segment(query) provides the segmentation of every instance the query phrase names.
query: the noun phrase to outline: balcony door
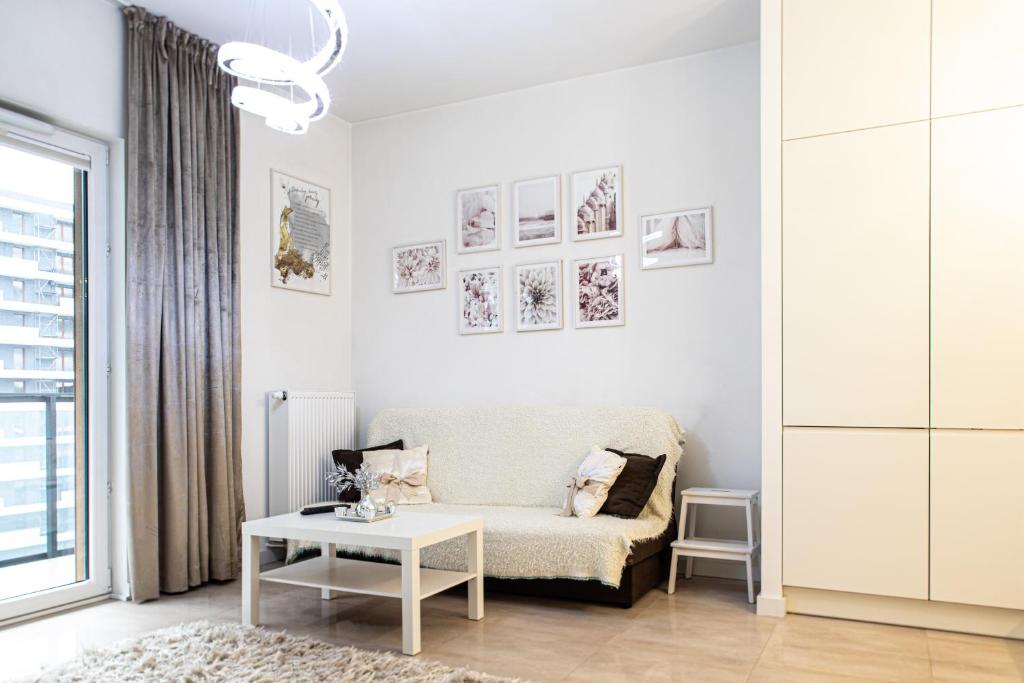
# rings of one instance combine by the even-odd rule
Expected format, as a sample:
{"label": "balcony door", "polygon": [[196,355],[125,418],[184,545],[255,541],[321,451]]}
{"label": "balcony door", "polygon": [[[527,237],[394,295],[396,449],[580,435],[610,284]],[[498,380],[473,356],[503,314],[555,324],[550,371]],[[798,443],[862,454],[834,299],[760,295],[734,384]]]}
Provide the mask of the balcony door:
{"label": "balcony door", "polygon": [[107,462],[107,149],[102,143],[57,129],[43,134],[0,128],[0,622],[102,595],[110,591]]}

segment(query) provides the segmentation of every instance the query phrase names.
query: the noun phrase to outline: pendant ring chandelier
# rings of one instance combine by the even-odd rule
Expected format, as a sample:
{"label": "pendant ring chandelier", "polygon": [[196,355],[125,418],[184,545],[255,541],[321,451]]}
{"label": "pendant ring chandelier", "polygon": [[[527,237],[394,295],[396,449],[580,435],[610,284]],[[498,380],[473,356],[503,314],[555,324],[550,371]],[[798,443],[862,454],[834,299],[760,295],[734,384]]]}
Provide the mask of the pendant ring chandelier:
{"label": "pendant ring chandelier", "polygon": [[[300,61],[286,54],[255,43],[235,41],[226,43],[218,49],[218,64],[223,71],[242,80],[255,82],[258,86],[238,85],[232,90],[231,101],[234,106],[264,118],[269,127],[292,134],[301,134],[307,131],[310,123],[325,116],[330,106],[330,93],[322,77],[340,62],[348,42],[348,30],[344,15],[336,0],[309,0],[327,24],[330,38],[309,60]],[[259,86],[274,86],[279,89],[288,88],[292,93],[297,89],[302,99],[297,101],[278,92],[264,89]]]}

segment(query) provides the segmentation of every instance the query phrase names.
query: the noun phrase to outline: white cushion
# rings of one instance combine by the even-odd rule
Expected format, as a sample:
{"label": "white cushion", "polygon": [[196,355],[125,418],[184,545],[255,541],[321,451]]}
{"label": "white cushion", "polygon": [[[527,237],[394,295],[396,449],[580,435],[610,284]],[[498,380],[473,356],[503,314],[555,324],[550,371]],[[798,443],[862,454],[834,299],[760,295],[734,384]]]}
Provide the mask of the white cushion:
{"label": "white cushion", "polygon": [[383,475],[382,486],[371,493],[374,500],[392,502],[401,505],[413,505],[433,502],[427,483],[427,463],[428,445],[423,445],[409,450],[380,450],[363,452],[363,462],[370,469]]}
{"label": "white cushion", "polygon": [[580,464],[573,478],[568,484],[562,512],[563,516],[590,517],[595,516],[606,500],[610,489],[622,471],[626,463],[625,458],[594,445],[589,453]]}

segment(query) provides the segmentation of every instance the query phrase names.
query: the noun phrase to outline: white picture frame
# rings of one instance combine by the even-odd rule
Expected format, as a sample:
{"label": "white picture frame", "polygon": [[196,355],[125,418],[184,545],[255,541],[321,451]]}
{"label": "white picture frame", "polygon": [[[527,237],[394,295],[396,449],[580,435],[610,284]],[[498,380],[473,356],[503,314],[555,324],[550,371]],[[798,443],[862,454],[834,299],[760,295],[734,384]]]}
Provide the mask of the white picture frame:
{"label": "white picture frame", "polygon": [[645,270],[706,264],[713,263],[713,220],[711,206],[701,208],[675,211],[641,216],[639,222],[641,268]]}
{"label": "white picture frame", "polygon": [[458,309],[458,330],[461,335],[500,333],[504,331],[503,266],[489,266],[458,270],[456,277],[456,285]]}
{"label": "white picture frame", "polygon": [[461,254],[501,250],[501,185],[495,184],[459,190],[456,193],[456,252]]}
{"label": "white picture frame", "polygon": [[573,241],[584,241],[622,236],[624,227],[623,216],[623,199],[622,166],[616,165],[572,173],[570,177],[569,210],[566,225]]}
{"label": "white picture frame", "polygon": [[293,175],[271,169],[270,276],[273,287],[327,296],[331,295],[331,201],[329,188],[300,179]]}
{"label": "white picture frame", "polygon": [[518,248],[560,243],[562,239],[562,214],[561,175],[552,175],[516,181],[512,184],[512,217],[511,224],[514,248]]}
{"label": "white picture frame", "polygon": [[[571,272],[573,287],[573,312],[574,328],[593,328],[625,325],[624,255],[619,255],[577,259],[571,263]],[[612,276],[614,283],[599,282],[597,278],[603,280]],[[609,317],[609,305],[614,308],[614,315]]]}
{"label": "white picture frame", "polygon": [[446,261],[446,240],[431,241],[397,246],[392,249],[391,268],[392,292],[398,294],[445,289],[447,284]]}
{"label": "white picture frame", "polygon": [[563,297],[563,263],[559,260],[517,265],[513,270],[514,314],[517,332],[526,332],[562,329],[564,304]]}

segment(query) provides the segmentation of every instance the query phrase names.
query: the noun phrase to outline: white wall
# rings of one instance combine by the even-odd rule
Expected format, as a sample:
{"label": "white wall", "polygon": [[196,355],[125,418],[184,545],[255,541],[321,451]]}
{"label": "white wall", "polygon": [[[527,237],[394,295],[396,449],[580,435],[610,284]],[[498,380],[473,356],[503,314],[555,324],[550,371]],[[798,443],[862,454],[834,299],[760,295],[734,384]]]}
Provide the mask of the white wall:
{"label": "white wall", "polygon": [[[243,113],[241,131],[241,232],[242,442],[244,491],[248,518],[266,516],[266,392],[279,389],[340,391],[351,389],[351,292],[350,165],[351,125],[331,115],[313,124],[306,135],[296,136],[276,132],[265,126],[261,119]],[[276,220],[270,215],[270,169],[278,170],[331,189],[332,295],[324,296],[271,287],[271,229],[276,230]]]}
{"label": "white wall", "polygon": [[[755,43],[635,68],[602,74],[354,125],[353,130],[353,184],[354,375],[362,434],[375,413],[384,407],[525,404],[638,404],[658,406],[673,414],[688,431],[686,454],[679,472],[681,486],[708,485],[759,488],[760,473],[759,56]],[[503,334],[458,336],[454,271],[469,266],[504,264],[506,305],[513,264],[626,253],[626,323],[624,327],[543,332],[516,333],[508,323]],[[502,182],[502,218],[507,229],[511,180],[614,164],[623,164],[625,237],[514,250],[506,228],[502,251],[460,256],[453,253],[455,189]],[[637,226],[640,214],[708,205],[714,206],[715,263],[711,265],[640,271]],[[390,249],[405,242],[448,239],[448,288],[442,291],[392,295],[389,278]],[[739,534],[739,516],[708,514],[700,532]]]}
{"label": "white wall", "polygon": [[3,0],[0,20],[0,101],[25,107],[43,116],[74,124],[76,130],[104,137],[124,137],[126,124],[124,91],[126,39],[122,12],[107,0]]}

